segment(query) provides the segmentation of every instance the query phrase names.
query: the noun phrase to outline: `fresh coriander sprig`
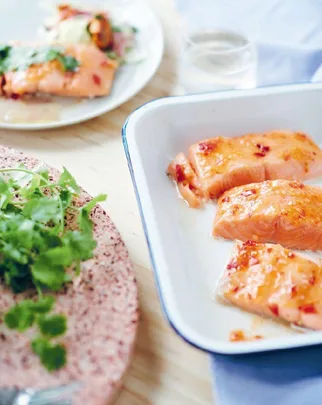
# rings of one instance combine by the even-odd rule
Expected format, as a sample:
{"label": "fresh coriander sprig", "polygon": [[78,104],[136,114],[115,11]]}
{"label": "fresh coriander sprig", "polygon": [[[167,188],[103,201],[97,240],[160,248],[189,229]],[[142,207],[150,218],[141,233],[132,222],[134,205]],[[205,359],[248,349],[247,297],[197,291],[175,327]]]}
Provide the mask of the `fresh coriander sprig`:
{"label": "fresh coriander sprig", "polygon": [[[31,342],[32,350],[39,356],[42,363],[50,372],[65,366],[67,352],[64,346],[51,341],[64,334],[67,328],[67,318],[61,314],[51,314],[54,306],[54,297],[42,294],[48,290],[58,291],[71,280],[72,271],[79,274],[81,262],[91,258],[96,245],[93,235],[93,226],[90,216],[90,212],[97,202],[104,201],[106,196],[101,194],[79,209],[73,203],[74,198],[80,193],[80,189],[72,175],[64,168],[58,182],[51,181],[47,170],[40,168],[32,170],[22,167],[0,169],[0,224],[0,254],[1,260],[0,275],[15,294],[34,287],[38,293],[38,301],[24,300],[9,309],[4,318],[5,323],[9,328],[23,332],[30,328],[37,328],[38,336]],[[73,212],[77,219],[78,229],[72,231],[65,226],[65,217],[68,212]]]}

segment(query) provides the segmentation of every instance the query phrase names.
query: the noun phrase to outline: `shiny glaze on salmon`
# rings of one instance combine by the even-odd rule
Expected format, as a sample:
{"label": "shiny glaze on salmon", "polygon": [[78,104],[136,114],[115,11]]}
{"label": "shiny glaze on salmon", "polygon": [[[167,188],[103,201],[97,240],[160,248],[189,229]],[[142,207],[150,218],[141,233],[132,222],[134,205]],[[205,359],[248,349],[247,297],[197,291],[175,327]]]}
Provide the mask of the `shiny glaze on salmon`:
{"label": "shiny glaze on salmon", "polygon": [[214,236],[245,241],[250,240],[261,242],[272,242],[279,243],[286,247],[300,249],[318,250],[322,249],[322,188],[315,186],[304,185],[301,181],[274,180],[237,187],[228,191],[219,199],[213,229]]}
{"label": "shiny glaze on salmon", "polygon": [[230,303],[250,312],[278,319],[311,329],[322,330],[322,267],[312,261],[278,245],[256,243],[251,241],[243,242],[237,242],[233,250],[232,257],[226,268],[219,287],[219,296]]}
{"label": "shiny glaze on salmon", "polygon": [[[243,136],[230,138],[218,137],[198,142],[190,147],[185,167],[189,166],[189,170],[193,170],[200,185],[198,196],[202,195],[205,200],[216,199],[224,192],[234,187],[251,183],[277,179],[298,180],[304,180],[322,175],[322,153],[320,149],[307,135],[298,132],[282,131],[274,131],[260,134],[250,134]],[[175,176],[175,167],[181,164],[182,154],[179,154],[169,166],[168,172],[177,184],[183,182]],[[197,205],[191,202],[188,197],[187,203],[193,207]],[[189,179],[185,179],[185,185],[189,184]]]}
{"label": "shiny glaze on salmon", "polygon": [[24,71],[8,72],[2,76],[2,95],[9,97],[18,97],[26,94],[45,93],[62,96],[81,97],[92,97],[109,95],[118,63],[110,59],[94,45],[74,44],[66,46],[65,54],[74,57],[81,64],[76,72],[65,72],[60,64],[57,60],[45,62],[41,64],[33,65]]}

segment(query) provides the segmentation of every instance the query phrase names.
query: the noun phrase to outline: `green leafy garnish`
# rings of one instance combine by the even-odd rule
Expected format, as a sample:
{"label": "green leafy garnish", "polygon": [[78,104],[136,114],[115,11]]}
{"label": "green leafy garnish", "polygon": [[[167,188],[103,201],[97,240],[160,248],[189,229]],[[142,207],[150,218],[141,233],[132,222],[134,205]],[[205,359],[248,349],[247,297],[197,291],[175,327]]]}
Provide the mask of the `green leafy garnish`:
{"label": "green leafy garnish", "polygon": [[37,47],[23,46],[19,46],[13,47],[4,45],[0,47],[0,75],[10,71],[22,71],[33,65],[41,64],[46,62],[55,60],[59,61],[64,71],[74,72],[79,68],[80,64],[74,57],[64,54],[64,49],[60,47],[46,46]]}
{"label": "green leafy garnish", "polygon": [[33,352],[39,356],[40,360],[44,367],[46,367],[48,371],[54,371],[59,369],[63,367],[66,363],[66,349],[63,345],[59,344],[52,344],[49,340],[42,338],[38,338],[32,341],[32,348]]}
{"label": "green leafy garnish", "polygon": [[40,317],[38,321],[39,328],[42,335],[49,337],[56,337],[62,335],[66,332],[67,328],[66,317],[62,315],[50,315],[52,316],[48,316]]}
{"label": "green leafy garnish", "polygon": [[[106,199],[106,195],[99,195],[80,208],[74,204],[74,198],[80,194],[80,188],[74,178],[65,167],[57,183],[49,180],[49,172],[42,167],[30,170],[23,166],[0,169],[0,276],[15,294],[33,288],[38,292],[38,299],[27,299],[19,302],[8,310],[4,317],[4,323],[8,328],[23,332],[30,328],[38,330],[39,336],[32,341],[32,349],[40,358],[42,364],[50,371],[63,367],[66,361],[66,350],[63,345],[54,343],[51,340],[63,335],[68,327],[65,315],[52,313],[55,301],[52,296],[47,295],[47,291],[58,291],[67,283],[71,281],[73,274],[79,275],[82,262],[91,258],[96,247],[96,243],[93,237],[93,224],[89,214],[96,204]],[[71,230],[65,227],[65,216],[72,213],[75,223]]]}

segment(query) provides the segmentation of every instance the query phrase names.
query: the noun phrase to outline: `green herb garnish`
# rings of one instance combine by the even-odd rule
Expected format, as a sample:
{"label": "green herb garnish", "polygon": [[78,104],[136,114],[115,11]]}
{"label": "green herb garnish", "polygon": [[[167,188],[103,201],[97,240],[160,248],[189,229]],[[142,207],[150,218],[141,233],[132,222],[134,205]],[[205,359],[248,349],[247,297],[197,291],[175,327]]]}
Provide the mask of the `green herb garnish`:
{"label": "green herb garnish", "polygon": [[[105,200],[106,195],[99,195],[81,208],[75,207],[74,197],[80,194],[80,189],[72,175],[64,168],[58,182],[49,181],[49,172],[41,168],[30,170],[23,166],[19,167],[0,169],[0,276],[15,294],[33,288],[38,292],[38,299],[28,299],[20,301],[5,314],[4,322],[8,328],[23,332],[30,328],[38,329],[38,334],[31,343],[34,353],[39,356],[42,364],[50,371],[63,367],[66,362],[66,350],[64,346],[52,341],[65,333],[67,328],[67,318],[62,314],[52,314],[55,301],[46,291],[58,291],[67,283],[71,281],[73,274],[79,274],[81,262],[90,259],[93,255],[96,243],[93,237],[93,224],[90,218],[90,213],[96,203]],[[65,218],[67,213],[72,213],[76,219],[76,229],[70,230],[65,227]]]}
{"label": "green herb garnish", "polygon": [[80,64],[76,58],[64,54],[64,49],[60,47],[44,46],[39,47],[21,46],[13,47],[4,45],[0,47],[0,74],[11,71],[22,71],[33,65],[41,64],[50,61],[56,60],[60,62],[64,71],[74,72],[79,68]]}

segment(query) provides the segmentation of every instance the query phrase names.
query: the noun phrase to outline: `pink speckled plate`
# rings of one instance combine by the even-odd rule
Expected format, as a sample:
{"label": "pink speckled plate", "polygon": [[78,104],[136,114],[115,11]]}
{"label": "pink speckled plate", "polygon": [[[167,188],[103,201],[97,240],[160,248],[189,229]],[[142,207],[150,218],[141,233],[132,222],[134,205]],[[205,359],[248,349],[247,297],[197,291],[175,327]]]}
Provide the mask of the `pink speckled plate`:
{"label": "pink speckled plate", "polygon": [[[68,351],[68,362],[65,368],[57,372],[49,373],[41,366],[38,359],[31,351],[28,337],[9,330],[0,322],[0,388],[14,386],[20,388],[30,387],[37,388],[51,387],[77,380],[82,383],[82,388],[73,401],[73,405],[106,405],[112,401],[120,385],[124,374],[130,361],[135,339],[138,321],[138,298],[136,281],[126,248],[117,230],[111,220],[101,207],[97,206],[92,211],[92,216],[97,247],[95,257],[82,265],[81,275],[64,291],[57,295],[56,311],[68,314],[68,331],[63,341]],[[36,160],[28,157],[23,154],[8,148],[0,146],[0,167],[14,167],[21,163],[31,168],[40,163]],[[14,296],[4,285],[0,283],[0,307],[3,312],[15,302],[26,296],[21,294]],[[90,196],[83,191],[77,204],[81,205],[90,200]],[[56,170],[51,170],[52,178],[57,178],[59,174]],[[68,218],[68,223],[72,226],[73,218]]]}

